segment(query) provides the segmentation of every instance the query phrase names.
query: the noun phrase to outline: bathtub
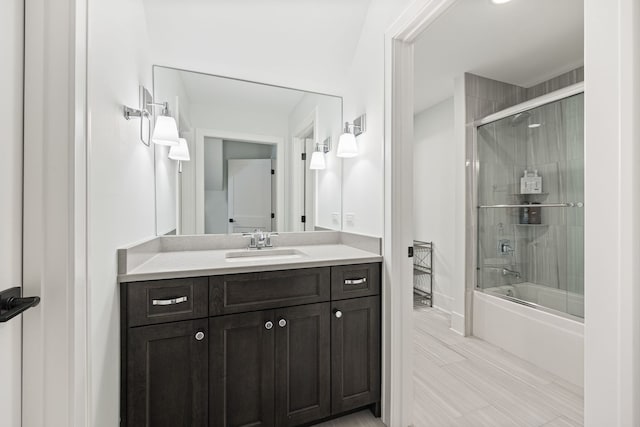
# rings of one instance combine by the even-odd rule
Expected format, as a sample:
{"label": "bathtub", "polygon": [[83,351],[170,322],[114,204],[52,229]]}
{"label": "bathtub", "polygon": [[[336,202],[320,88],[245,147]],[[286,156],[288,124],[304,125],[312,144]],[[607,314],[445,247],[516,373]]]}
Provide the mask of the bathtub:
{"label": "bathtub", "polygon": [[[553,312],[554,304],[562,311],[570,305],[579,312],[578,308],[582,307],[580,295],[569,295],[565,292],[530,283],[520,284],[488,288],[483,291],[475,290],[473,294],[473,319],[472,334],[556,375],[572,384],[583,387],[584,353],[584,323],[577,317]],[[552,309],[543,310],[517,303],[506,298],[517,298]]]}
{"label": "bathtub", "polygon": [[511,285],[498,286],[484,289],[484,292],[498,296],[502,296],[511,297],[519,300],[537,305],[547,309],[558,311],[561,316],[562,312],[580,319],[573,319],[578,320],[584,318],[584,296],[575,293],[563,291],[559,289],[537,284],[525,282]]}

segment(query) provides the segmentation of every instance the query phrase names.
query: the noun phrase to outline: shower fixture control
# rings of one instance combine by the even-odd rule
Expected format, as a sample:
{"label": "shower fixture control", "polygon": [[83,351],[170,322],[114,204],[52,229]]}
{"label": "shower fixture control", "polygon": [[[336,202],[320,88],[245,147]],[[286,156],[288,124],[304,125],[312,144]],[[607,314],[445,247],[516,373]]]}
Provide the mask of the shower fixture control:
{"label": "shower fixture control", "polygon": [[511,243],[511,241],[507,239],[501,239],[503,240],[499,240],[498,247],[498,253],[504,255],[509,255],[514,253],[516,251],[512,248]]}

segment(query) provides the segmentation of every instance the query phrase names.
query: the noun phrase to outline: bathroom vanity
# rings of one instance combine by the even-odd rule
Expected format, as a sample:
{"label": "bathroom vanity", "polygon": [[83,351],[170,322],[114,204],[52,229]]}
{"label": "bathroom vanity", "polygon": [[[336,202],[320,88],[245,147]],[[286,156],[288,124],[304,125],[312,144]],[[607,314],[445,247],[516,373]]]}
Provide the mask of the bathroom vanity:
{"label": "bathroom vanity", "polygon": [[[121,309],[121,426],[294,426],[312,423],[356,409],[370,407],[379,417],[381,344],[380,309],[381,258],[378,254],[340,243],[324,244],[259,251],[232,249],[161,251],[152,256],[146,249],[129,255],[130,261],[146,252],[145,261],[120,275]],[[194,268],[198,257],[209,260],[206,269]],[[180,269],[168,262],[172,258],[182,261],[187,267]],[[338,239],[342,233],[328,232],[322,237]],[[165,269],[158,268],[164,258]],[[183,238],[165,238],[165,242]],[[292,259],[294,253],[303,255]]]}

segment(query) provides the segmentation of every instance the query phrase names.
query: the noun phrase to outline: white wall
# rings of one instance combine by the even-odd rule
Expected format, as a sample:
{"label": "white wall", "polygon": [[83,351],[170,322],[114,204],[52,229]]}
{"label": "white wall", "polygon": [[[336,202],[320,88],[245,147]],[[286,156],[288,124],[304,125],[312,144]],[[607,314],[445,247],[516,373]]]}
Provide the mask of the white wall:
{"label": "white wall", "polygon": [[455,241],[456,227],[455,218],[457,209],[464,209],[464,206],[457,206],[455,189],[457,169],[451,166],[456,164],[456,150],[454,136],[454,110],[453,97],[448,99],[418,113],[414,117],[414,233],[417,240],[434,242],[433,260],[434,278],[433,276],[434,305],[448,312],[451,312],[452,292],[454,286],[464,286],[464,281],[458,284],[454,283],[456,270],[461,268],[455,257]]}
{"label": "white wall", "polygon": [[125,121],[122,112],[122,104],[136,107],[138,103],[138,85],[143,84],[150,89],[152,85],[152,65],[149,59],[144,10],[140,0],[89,0],[89,16],[88,101],[90,129],[89,133],[88,210],[89,291],[90,411],[90,426],[95,427],[113,427],[119,424],[120,350],[119,317],[119,293],[116,281],[117,266],[115,249],[155,235],[154,182],[154,158],[153,147],[147,147],[139,141],[139,120]]}
{"label": "white wall", "polygon": [[359,150],[358,157],[344,160],[343,179],[343,211],[345,215],[353,214],[353,222],[343,221],[343,231],[379,236],[383,235],[384,157],[384,36],[386,30],[409,4],[410,0],[371,0],[361,35],[352,64],[349,71],[344,93],[344,121],[351,121],[363,113],[367,113],[367,131],[357,138]]}
{"label": "white wall", "polygon": [[[24,46],[23,31],[24,4],[22,0],[5,0],[0,5],[0,52],[2,52],[3,64],[0,68],[0,91],[3,95],[0,99],[0,127],[3,133],[2,154],[0,158],[0,225],[0,291],[16,286],[22,286],[22,160],[23,138],[22,128],[23,94],[23,60]],[[5,376],[0,383],[0,413],[6,427],[21,427],[21,342],[22,320],[20,316],[0,325],[0,362]]]}

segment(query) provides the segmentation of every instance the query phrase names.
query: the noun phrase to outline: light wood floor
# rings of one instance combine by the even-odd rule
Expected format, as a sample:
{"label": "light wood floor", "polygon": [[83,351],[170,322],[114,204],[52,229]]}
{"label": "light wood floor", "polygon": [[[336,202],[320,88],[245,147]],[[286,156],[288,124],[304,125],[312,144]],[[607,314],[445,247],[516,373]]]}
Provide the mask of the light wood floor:
{"label": "light wood floor", "polygon": [[[414,384],[415,398],[414,415],[414,427],[509,427],[513,426],[532,427],[574,427],[583,425],[583,390],[555,376],[498,348],[479,339],[462,337],[449,330],[449,316],[437,310],[418,305],[414,311],[414,363],[415,367]],[[321,424],[325,427],[376,427],[384,425],[366,410],[349,416]]]}

